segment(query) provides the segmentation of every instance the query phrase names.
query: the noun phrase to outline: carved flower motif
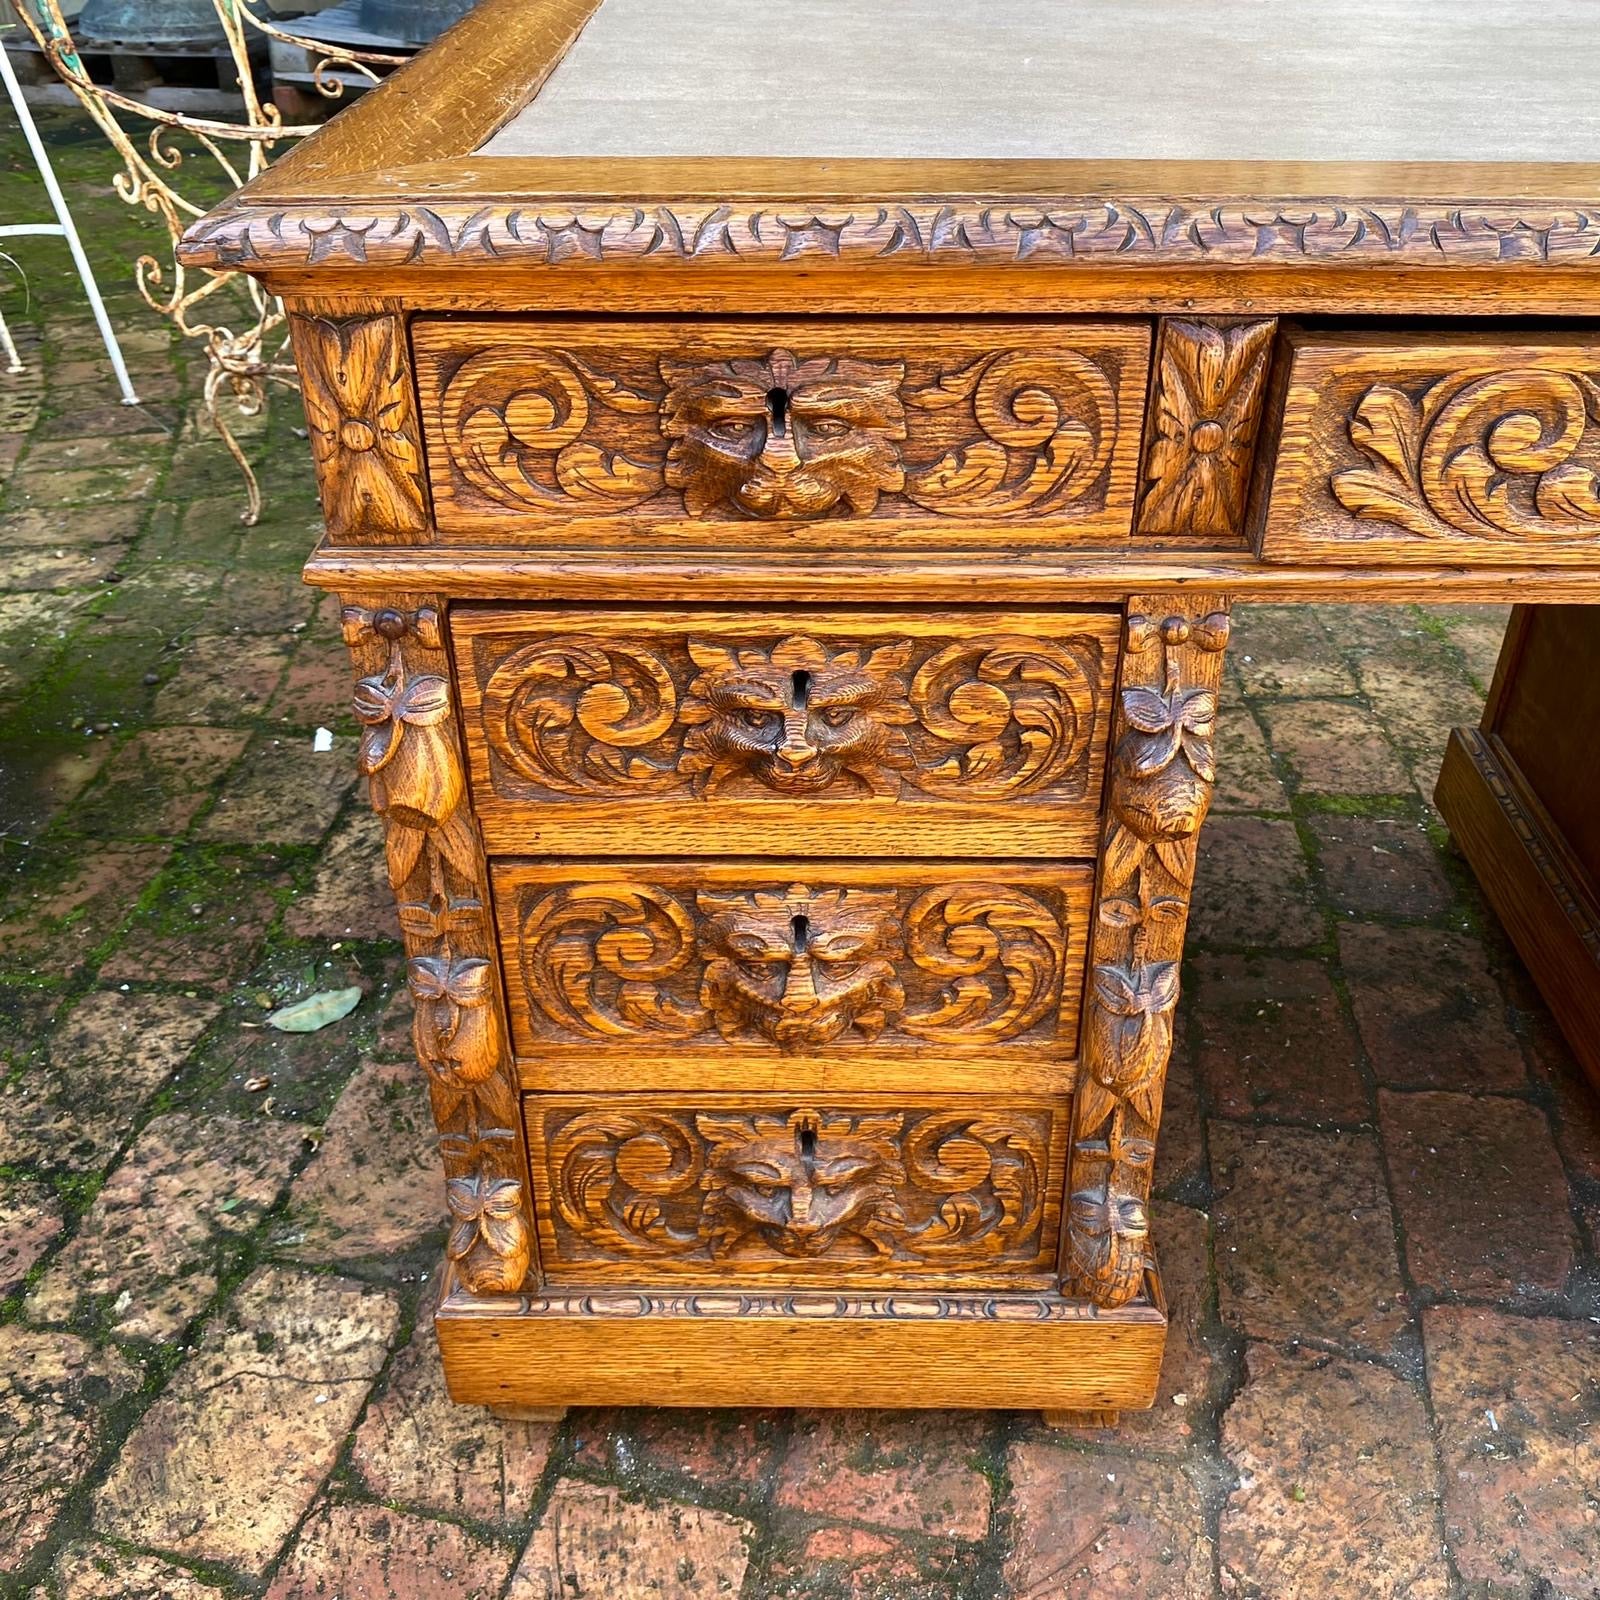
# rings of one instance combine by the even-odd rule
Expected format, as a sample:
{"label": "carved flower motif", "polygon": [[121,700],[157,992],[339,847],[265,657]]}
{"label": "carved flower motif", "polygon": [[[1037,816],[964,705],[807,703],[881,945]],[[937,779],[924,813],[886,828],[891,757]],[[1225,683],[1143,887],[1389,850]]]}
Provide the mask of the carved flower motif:
{"label": "carved flower motif", "polygon": [[446,1246],[448,1259],[456,1263],[469,1289],[475,1293],[511,1293],[520,1288],[527,1274],[531,1253],[520,1184],[509,1178],[463,1177],[448,1180],[446,1195],[452,1225]]}
{"label": "carved flower motif", "polygon": [[1272,322],[1260,321],[1225,328],[1180,319],[1169,325],[1161,340],[1160,372],[1156,390],[1154,432],[1146,469],[1148,486],[1140,514],[1140,530],[1149,533],[1237,534],[1244,520],[1244,496],[1273,330]]}
{"label": "carved flower motif", "polygon": [[364,725],[358,756],[359,769],[368,777],[374,810],[411,828],[436,828],[454,813],[464,794],[464,775],[446,726],[451,715],[449,687],[443,677],[390,675],[364,678],[358,683],[354,697],[354,714]]}
{"label": "carved flower motif", "polygon": [[434,1074],[455,1087],[484,1082],[493,1075],[499,1063],[500,1038],[493,998],[492,972],[488,962],[481,958],[413,957],[409,963],[409,985],[416,1004],[413,1034],[418,1057]]}
{"label": "carved flower motif", "polygon": [[1100,1127],[1120,1099],[1125,1101],[1150,1125],[1158,1122],[1162,1081],[1172,1042],[1172,1016],[1179,994],[1179,967],[1175,961],[1122,966],[1107,964],[1095,967],[1093,978],[1094,1004],[1090,1012],[1087,1079],[1081,1088],[1080,1130]]}
{"label": "carved flower motif", "polygon": [[[1123,716],[1129,728],[1117,748],[1116,769],[1123,781],[1115,787],[1115,811],[1140,842],[1149,843],[1172,875],[1186,882],[1191,866],[1192,840],[1208,812],[1216,772],[1213,742],[1218,699],[1209,687],[1181,687],[1173,677],[1165,691],[1136,685],[1123,692]],[[1125,874],[1118,872],[1111,879],[1119,883]]]}

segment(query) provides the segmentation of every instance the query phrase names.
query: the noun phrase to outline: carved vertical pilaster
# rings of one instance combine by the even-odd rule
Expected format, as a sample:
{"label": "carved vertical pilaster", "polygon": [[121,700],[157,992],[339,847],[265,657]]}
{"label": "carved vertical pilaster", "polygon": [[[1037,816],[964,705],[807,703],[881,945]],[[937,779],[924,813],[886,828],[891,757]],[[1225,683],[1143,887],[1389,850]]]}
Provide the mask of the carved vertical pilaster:
{"label": "carved vertical pilaster", "polygon": [[394,314],[335,316],[294,313],[289,320],[327,528],[334,541],[383,544],[412,542],[430,528],[418,410],[414,394],[404,321]]}
{"label": "carved vertical pilaster", "polygon": [[1140,534],[1240,537],[1243,533],[1253,457],[1268,376],[1275,320],[1165,318],[1161,320],[1137,525]]}
{"label": "carved vertical pilaster", "polygon": [[528,1277],[534,1249],[523,1134],[488,904],[487,869],[478,829],[467,802],[467,783],[445,652],[442,605],[426,597],[390,595],[344,606],[343,629],[358,675],[353,708],[363,728],[358,759],[374,808],[385,821],[387,874],[397,899],[415,1008],[414,1039],[419,1061],[427,1075],[446,1179],[451,1231],[446,1251],[467,1290],[480,1294],[517,1292]]}
{"label": "carved vertical pilaster", "polygon": [[1231,627],[1226,596],[1187,595],[1130,599],[1094,922],[1075,1111],[1064,1273],[1070,1291],[1106,1307],[1123,1306],[1139,1294],[1149,1260],[1148,1202],[1200,828],[1209,808],[1215,779],[1214,736],[1223,654]]}

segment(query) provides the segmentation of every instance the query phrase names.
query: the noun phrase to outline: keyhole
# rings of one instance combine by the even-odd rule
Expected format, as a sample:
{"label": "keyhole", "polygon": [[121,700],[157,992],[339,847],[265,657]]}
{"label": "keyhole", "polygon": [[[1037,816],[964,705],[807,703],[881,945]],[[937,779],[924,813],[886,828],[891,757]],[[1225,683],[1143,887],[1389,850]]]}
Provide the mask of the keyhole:
{"label": "keyhole", "polygon": [[784,438],[790,401],[789,392],[782,388],[776,387],[768,391],[766,398],[774,435],[779,438]]}
{"label": "keyhole", "polygon": [[809,931],[809,918],[803,914],[795,914],[791,920],[792,935],[794,947],[797,953],[804,953],[808,947]]}
{"label": "keyhole", "polygon": [[795,709],[802,710],[806,707],[808,698],[810,673],[805,670],[797,670],[792,673],[792,701]]}
{"label": "keyhole", "polygon": [[816,1133],[814,1128],[808,1124],[801,1127],[799,1135],[799,1146],[802,1157],[809,1163],[815,1156],[816,1140]]}

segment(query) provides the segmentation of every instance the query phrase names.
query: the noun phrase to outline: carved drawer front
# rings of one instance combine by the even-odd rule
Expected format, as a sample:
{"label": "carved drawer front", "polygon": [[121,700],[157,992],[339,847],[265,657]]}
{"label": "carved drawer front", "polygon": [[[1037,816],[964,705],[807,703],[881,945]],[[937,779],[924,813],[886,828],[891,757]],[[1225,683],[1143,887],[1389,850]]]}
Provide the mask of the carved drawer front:
{"label": "carved drawer front", "polygon": [[528,1095],[524,1100],[544,1274],[549,1284],[702,1282],[726,1287],[743,1283],[914,1284],[959,1283],[963,1289],[1054,1286],[1068,1128],[1066,1100],[863,1096],[817,1101],[774,1095],[697,1094],[683,1097]]}
{"label": "carved drawer front", "polygon": [[1426,342],[1402,336],[1313,334],[1298,329],[1288,335],[1290,357],[1275,465],[1261,514],[1260,555],[1281,561],[1525,564],[1595,563],[1600,551],[1600,335],[1546,335],[1535,339],[1445,335]]}
{"label": "carved drawer front", "polygon": [[492,874],[513,1036],[525,1088],[948,1087],[1070,1089],[1094,875],[1090,864],[789,861],[496,862]]}
{"label": "carved drawer front", "polygon": [[491,854],[834,853],[1093,856],[1119,623],[1111,612],[913,614],[544,610],[457,607],[450,616],[476,806]]}
{"label": "carved drawer front", "polygon": [[437,526],[445,538],[564,545],[613,541],[726,546],[873,545],[891,532],[896,546],[1011,545],[1026,521],[1030,544],[1123,541],[1130,531],[1151,334],[1146,323],[1054,320],[967,323],[800,320],[739,323],[416,319],[413,339]]}

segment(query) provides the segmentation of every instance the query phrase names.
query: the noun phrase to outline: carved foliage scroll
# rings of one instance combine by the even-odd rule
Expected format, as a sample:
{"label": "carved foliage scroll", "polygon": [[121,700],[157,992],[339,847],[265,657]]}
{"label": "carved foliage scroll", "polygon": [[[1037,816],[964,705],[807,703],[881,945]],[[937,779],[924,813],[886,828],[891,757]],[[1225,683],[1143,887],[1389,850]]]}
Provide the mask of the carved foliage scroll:
{"label": "carved foliage scroll", "polygon": [[574,353],[540,349],[527,352],[512,369],[491,349],[470,357],[454,372],[439,399],[439,422],[452,462],[476,491],[504,507],[566,513],[620,511],[650,498],[661,488],[660,464],[599,443],[613,434],[607,419],[654,418],[660,399],[654,391],[641,392],[591,368]]}
{"label": "carved foliage scroll", "polygon": [[420,433],[401,318],[391,315],[333,317],[294,315],[290,320],[326,520],[331,536],[357,542],[399,542],[427,531],[429,524]]}
{"label": "carved foliage scroll", "polygon": [[1289,331],[1284,340],[1291,354],[1280,433],[1262,519],[1260,551],[1267,560],[1555,565],[1592,563],[1600,538],[1600,344],[1586,334],[1436,335],[1431,339]]}
{"label": "carved foliage scroll", "polygon": [[1275,322],[1171,318],[1161,323],[1138,527],[1142,533],[1156,535],[1197,535],[1236,539],[1243,534],[1253,454],[1267,379]]}
{"label": "carved foliage scroll", "polygon": [[1334,473],[1330,485],[1337,502],[1356,517],[1392,524],[1418,537],[1541,541],[1600,538],[1600,362],[1591,370],[1510,369],[1479,376],[1446,377],[1410,390],[1387,382],[1374,385],[1362,395],[1348,423],[1349,440],[1366,462]]}
{"label": "carved foliage scroll", "polygon": [[671,1104],[592,1109],[530,1101],[537,1170],[549,1188],[548,1271],[552,1281],[602,1281],[639,1275],[694,1276],[725,1282],[736,1273],[841,1279],[887,1275],[913,1280],[963,1270],[1007,1275],[1044,1270],[1049,1265],[1054,1113],[1046,1107],[860,1109],[751,1105],[688,1107]]}
{"label": "carved foliage scroll", "polygon": [[1090,636],[1050,639],[1006,633],[946,640],[764,634],[757,630],[743,637],[687,635],[673,640],[563,634],[529,641],[492,663],[482,687],[482,715],[490,748],[516,777],[554,795],[605,798],[657,795],[705,799],[763,797],[965,801],[1049,795],[1077,786],[1100,712],[1101,646]]}
{"label": "carved foliage scroll", "polygon": [[515,865],[500,870],[499,895],[516,919],[515,940],[531,1035],[518,1046],[535,1050],[555,1042],[637,1049],[688,1043],[814,1054],[830,1047],[918,1048],[923,1043],[956,1050],[1026,1039],[1044,1047],[1058,1043],[1068,959],[1079,939],[1064,891],[1028,872],[1024,885],[979,872],[956,878],[919,870],[916,883],[897,885],[891,871],[870,882],[776,881],[720,868],[695,879],[669,868],[623,866],[603,877],[579,877],[557,884],[526,878]]}
{"label": "carved foliage scroll", "polygon": [[1114,738],[1109,805],[1092,942],[1071,1164],[1066,1274],[1070,1289],[1108,1307],[1122,1306],[1141,1293],[1149,1257],[1147,1209],[1154,1151],[1179,989],[1179,969],[1201,825],[1208,811],[1215,780],[1214,736],[1221,665],[1230,625],[1225,600],[1212,596],[1130,601],[1120,703]]}
{"label": "carved foliage scroll", "polygon": [[384,818],[388,878],[397,897],[414,1007],[414,1043],[428,1082],[446,1176],[446,1197],[451,1223],[447,1252],[468,1291],[484,1294],[520,1291],[531,1269],[532,1237],[517,1099],[494,963],[493,931],[487,908],[487,870],[475,824],[466,806],[466,781],[453,713],[440,612],[432,603],[398,599],[388,605],[347,605],[343,614],[344,635],[360,673],[353,705],[363,727],[358,758],[375,810]]}
{"label": "carved foliage scroll", "polygon": [[538,521],[637,512],[664,530],[675,521],[731,523],[720,538],[762,539],[737,525],[1051,517],[1113,535],[1126,534],[1148,334],[1129,325],[1082,325],[1056,334],[998,330],[990,343],[966,327],[824,333],[782,323],[742,338],[688,328],[567,327],[558,346],[536,330],[420,319],[415,331],[442,527],[448,531],[493,530],[509,508]]}

